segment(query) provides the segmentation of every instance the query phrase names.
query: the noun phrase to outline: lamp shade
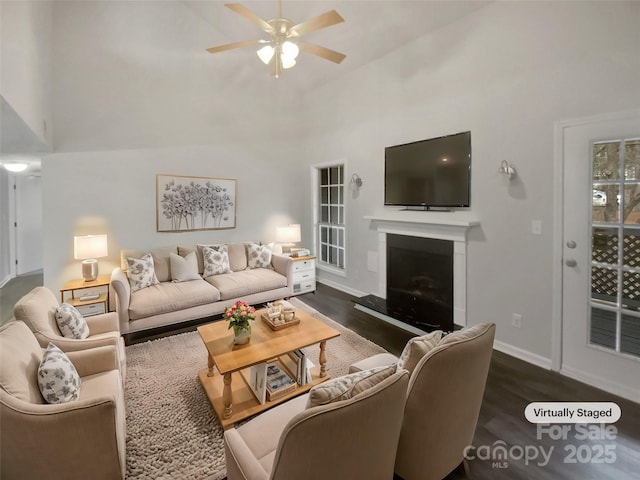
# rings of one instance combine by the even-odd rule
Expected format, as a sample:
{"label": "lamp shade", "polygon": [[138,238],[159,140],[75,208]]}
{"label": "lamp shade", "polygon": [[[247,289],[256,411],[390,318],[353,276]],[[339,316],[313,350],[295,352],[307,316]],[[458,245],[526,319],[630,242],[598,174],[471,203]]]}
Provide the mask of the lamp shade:
{"label": "lamp shade", "polygon": [[285,226],[280,226],[276,228],[276,242],[288,244],[292,243],[296,243],[301,241],[301,229],[300,224],[292,224]]}
{"label": "lamp shade", "polygon": [[93,259],[108,256],[107,239],[107,234],[101,234],[99,235],[74,236],[74,259]]}

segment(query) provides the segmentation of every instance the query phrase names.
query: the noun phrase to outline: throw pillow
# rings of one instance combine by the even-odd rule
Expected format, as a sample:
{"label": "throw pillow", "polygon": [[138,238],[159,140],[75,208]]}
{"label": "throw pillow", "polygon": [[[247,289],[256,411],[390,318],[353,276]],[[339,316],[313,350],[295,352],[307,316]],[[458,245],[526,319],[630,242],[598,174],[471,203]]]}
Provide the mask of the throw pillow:
{"label": "throw pillow", "polygon": [[473,338],[480,334],[490,327],[492,325],[489,323],[482,323],[477,325],[460,330],[457,330],[448,334],[440,341],[439,345],[444,345],[453,343],[462,340]]}
{"label": "throw pillow", "polygon": [[140,259],[127,257],[127,274],[131,288],[132,293],[147,287],[158,284],[159,282],[155,274],[153,256],[147,253],[140,258]]}
{"label": "throw pillow", "polygon": [[247,251],[248,265],[250,269],[261,268],[268,268],[271,266],[271,262],[272,250],[273,244],[259,245],[251,243],[247,245]]}
{"label": "throw pillow", "polygon": [[228,248],[226,244],[220,245],[210,245],[202,247],[204,266],[204,271],[203,276],[205,277],[227,273],[230,273],[230,269],[228,252]]}
{"label": "throw pillow", "polygon": [[76,339],[83,339],[88,337],[90,332],[86,321],[78,310],[73,306],[67,303],[63,303],[55,310],[55,318],[60,331],[64,337]]}
{"label": "throw pillow", "polygon": [[411,374],[422,357],[438,346],[438,343],[442,337],[442,330],[437,330],[434,332],[428,333],[419,337],[415,337],[408,341],[401,353],[398,362],[398,368],[403,368]]}
{"label": "throw pillow", "polygon": [[414,337],[408,341],[398,361],[398,368],[404,368],[411,374],[422,357],[438,345],[442,337],[442,331],[438,330],[419,337]]}
{"label": "throw pillow", "polygon": [[43,397],[47,403],[64,403],[78,399],[80,390],[81,382],[79,374],[65,353],[52,343],[49,343],[40,363],[38,370],[38,385]]}
{"label": "throw pillow", "polygon": [[349,399],[362,392],[374,386],[397,371],[397,365],[378,367],[342,376],[317,385],[310,390],[306,408],[310,408],[335,402]]}
{"label": "throw pillow", "polygon": [[175,253],[171,252],[169,258],[170,262],[171,278],[172,282],[182,282],[200,279],[198,272],[198,267],[196,254],[192,251],[183,257]]}

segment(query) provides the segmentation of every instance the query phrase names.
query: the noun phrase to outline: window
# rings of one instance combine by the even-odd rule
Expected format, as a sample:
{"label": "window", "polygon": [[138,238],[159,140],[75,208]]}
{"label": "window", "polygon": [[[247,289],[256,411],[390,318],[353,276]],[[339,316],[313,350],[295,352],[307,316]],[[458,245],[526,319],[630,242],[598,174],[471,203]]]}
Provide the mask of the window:
{"label": "window", "polygon": [[340,164],[317,169],[318,212],[316,212],[318,229],[317,234],[318,254],[320,264],[344,270],[345,266],[345,216],[344,193],[344,165]]}
{"label": "window", "polygon": [[626,354],[640,356],[640,139],[622,139],[593,144],[592,175],[592,224],[591,307],[590,343]]}

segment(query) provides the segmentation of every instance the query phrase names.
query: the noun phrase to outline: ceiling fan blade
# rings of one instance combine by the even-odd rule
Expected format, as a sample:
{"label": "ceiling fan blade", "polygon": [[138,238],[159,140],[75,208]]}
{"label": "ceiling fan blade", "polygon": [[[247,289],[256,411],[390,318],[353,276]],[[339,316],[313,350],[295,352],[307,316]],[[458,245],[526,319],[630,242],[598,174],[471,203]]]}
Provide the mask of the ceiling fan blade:
{"label": "ceiling fan blade", "polygon": [[342,62],[346,57],[346,55],[327,48],[310,43],[301,41],[297,41],[299,48],[304,51],[315,55],[338,64]]}
{"label": "ceiling fan blade", "polygon": [[241,48],[256,45],[262,43],[269,43],[264,40],[250,40],[248,41],[244,41],[236,42],[215,47],[208,48],[207,51],[210,53],[216,53],[237,48]]}
{"label": "ceiling fan blade", "polygon": [[256,25],[267,33],[271,33],[273,30],[272,26],[264,20],[256,15],[250,10],[241,4],[225,4],[226,7],[232,10],[242,16]]}
{"label": "ceiling fan blade", "polygon": [[345,21],[335,10],[333,10],[326,13],[308,20],[299,24],[292,26],[289,30],[290,34],[294,36],[300,36],[337,24]]}

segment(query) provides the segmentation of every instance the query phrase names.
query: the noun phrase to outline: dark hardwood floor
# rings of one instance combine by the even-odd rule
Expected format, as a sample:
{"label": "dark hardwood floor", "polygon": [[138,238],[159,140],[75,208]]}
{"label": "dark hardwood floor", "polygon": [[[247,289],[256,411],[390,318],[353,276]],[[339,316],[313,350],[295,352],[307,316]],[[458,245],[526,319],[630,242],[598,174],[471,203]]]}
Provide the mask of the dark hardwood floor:
{"label": "dark hardwood floor", "polygon": [[[640,404],[626,400],[494,350],[483,402],[473,443],[477,458],[467,461],[467,475],[457,471],[448,476],[446,480],[469,479],[538,479],[545,480],[573,479],[614,480],[640,479]],[[537,426],[528,422],[524,416],[524,408],[533,401],[539,402],[548,401],[609,401],[617,403],[622,411],[622,418],[610,427],[607,433],[598,425],[590,426],[586,432],[568,424],[566,439],[557,438],[555,429],[538,432]],[[411,334],[357,310],[353,306],[352,296],[318,283],[317,293],[298,296],[310,306],[395,354],[400,353]],[[506,447],[508,454],[505,460],[484,459],[498,452],[499,445]],[[529,461],[520,454],[528,451]]]}

